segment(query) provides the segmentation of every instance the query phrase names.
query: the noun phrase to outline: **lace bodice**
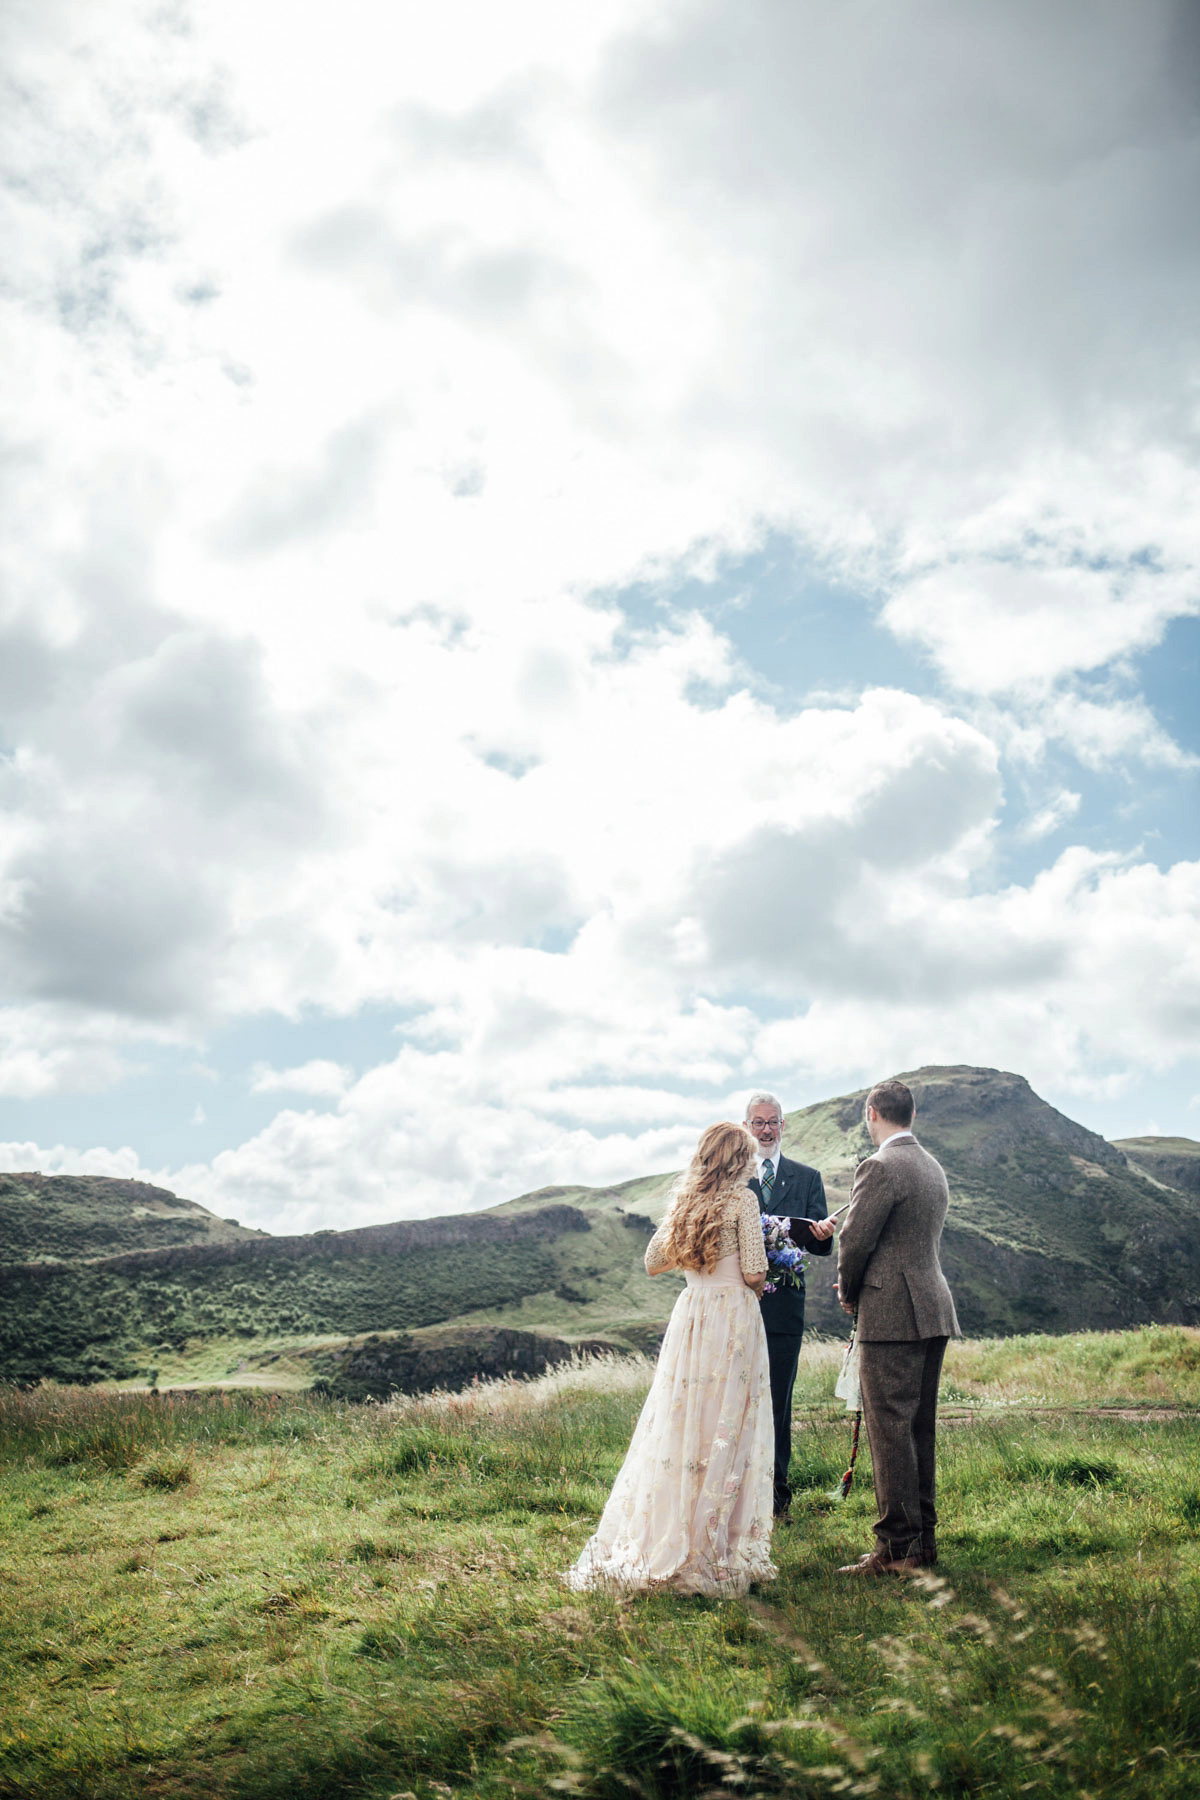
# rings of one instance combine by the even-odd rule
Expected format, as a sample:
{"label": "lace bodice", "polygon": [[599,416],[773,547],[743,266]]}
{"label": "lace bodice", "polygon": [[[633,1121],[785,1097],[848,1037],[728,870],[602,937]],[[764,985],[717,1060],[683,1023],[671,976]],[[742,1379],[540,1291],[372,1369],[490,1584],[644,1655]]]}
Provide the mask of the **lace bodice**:
{"label": "lace bodice", "polygon": [[[726,1190],[715,1198],[724,1213],[721,1232],[717,1242],[714,1260],[737,1253],[743,1274],[766,1273],[768,1265],[762,1238],[761,1217],[755,1195],[749,1187],[743,1185]],[[645,1253],[645,1267],[649,1274],[657,1274],[677,1266],[665,1245],[666,1220],[652,1237]]]}

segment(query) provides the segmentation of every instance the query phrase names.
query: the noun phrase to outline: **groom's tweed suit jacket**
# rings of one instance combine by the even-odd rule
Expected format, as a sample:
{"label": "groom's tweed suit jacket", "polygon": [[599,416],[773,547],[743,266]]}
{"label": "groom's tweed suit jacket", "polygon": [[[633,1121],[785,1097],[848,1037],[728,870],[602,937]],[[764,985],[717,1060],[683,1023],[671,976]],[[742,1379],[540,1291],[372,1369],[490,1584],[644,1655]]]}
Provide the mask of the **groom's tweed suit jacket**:
{"label": "groom's tweed suit jacket", "polygon": [[939,1261],[940,1239],[948,1205],[948,1185],[941,1165],[912,1138],[887,1144],[857,1167],[850,1204],[839,1238],[838,1277],[841,1296],[858,1310],[856,1333],[860,1342],[913,1340],[960,1335],[954,1303]]}

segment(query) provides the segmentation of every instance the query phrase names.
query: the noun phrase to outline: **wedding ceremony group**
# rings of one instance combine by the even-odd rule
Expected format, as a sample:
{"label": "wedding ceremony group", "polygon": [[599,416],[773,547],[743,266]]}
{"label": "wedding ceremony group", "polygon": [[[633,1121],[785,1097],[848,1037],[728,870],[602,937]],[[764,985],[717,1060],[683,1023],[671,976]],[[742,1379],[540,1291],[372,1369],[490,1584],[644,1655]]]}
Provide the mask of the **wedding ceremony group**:
{"label": "wedding ceremony group", "polygon": [[935,1437],[939,1380],[948,1339],[961,1333],[938,1253],[949,1200],[946,1173],[914,1136],[914,1095],[904,1082],[887,1078],[870,1089],[863,1118],[875,1150],[858,1165],[843,1219],[828,1214],[821,1172],[782,1155],[783,1111],[774,1094],[752,1093],[742,1123],[717,1123],[705,1130],[644,1256],[647,1274],[681,1271],[687,1280],[669,1320],[651,1387],[597,1529],[565,1577],[573,1589],[669,1590],[714,1596],[741,1595],[773,1578],[772,1530],[789,1525],[792,1400],[804,1325],[805,1267],[809,1257],[831,1257],[837,1230],[836,1294],[853,1323],[853,1373],[871,1452],[877,1514],[872,1547],[837,1572],[848,1577],[902,1576],[937,1563]]}

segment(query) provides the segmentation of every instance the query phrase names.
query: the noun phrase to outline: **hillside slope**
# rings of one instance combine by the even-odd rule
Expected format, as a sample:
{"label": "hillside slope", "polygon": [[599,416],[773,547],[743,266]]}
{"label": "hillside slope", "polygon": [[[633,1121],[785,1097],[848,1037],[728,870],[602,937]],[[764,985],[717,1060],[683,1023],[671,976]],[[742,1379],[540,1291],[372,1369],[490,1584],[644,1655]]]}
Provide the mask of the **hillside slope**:
{"label": "hillside slope", "polygon": [[[0,1177],[0,1221],[8,1224],[0,1276],[0,1379],[148,1380],[288,1380],[298,1385],[368,1363],[405,1381],[419,1362],[422,1383],[459,1380],[476,1344],[493,1372],[498,1355],[518,1366],[543,1353],[537,1340],[608,1342],[619,1348],[651,1348],[679,1289],[678,1277],[647,1278],[641,1263],[646,1238],[667,1203],[674,1177],[660,1172],[606,1188],[549,1187],[481,1213],[298,1237],[271,1237],[242,1230],[166,1193],[140,1184],[77,1178]],[[1114,1328],[1149,1322],[1200,1324],[1200,1146],[1187,1139],[1139,1139],[1115,1147],[1044,1103],[1020,1075],[972,1067],[931,1067],[907,1075],[918,1101],[917,1134],[948,1170],[952,1202],[942,1250],[964,1330],[973,1335]],[[832,1208],[847,1197],[856,1162],[868,1151],[861,1090],[797,1111],[786,1122],[785,1149],[823,1170]],[[813,1261],[809,1273],[808,1323],[841,1336],[847,1325],[832,1296],[833,1262]],[[121,1254],[95,1255],[116,1234]]]}
{"label": "hillside slope", "polygon": [[1183,1191],[1200,1195],[1200,1143],[1187,1138],[1154,1136],[1114,1140],[1115,1147],[1123,1153],[1130,1164],[1156,1181]]}
{"label": "hillside slope", "polygon": [[567,1309],[585,1301],[592,1282],[614,1292],[629,1280],[649,1228],[638,1224],[632,1232],[616,1216],[592,1222],[578,1209],[554,1206],[506,1217],[478,1214],[292,1237],[264,1237],[131,1253],[75,1263],[30,1262],[0,1266],[0,1378],[26,1383],[45,1377],[66,1381],[154,1379],[163,1363],[204,1341],[306,1345],[317,1339],[381,1332],[408,1333],[455,1317],[541,1295]]}

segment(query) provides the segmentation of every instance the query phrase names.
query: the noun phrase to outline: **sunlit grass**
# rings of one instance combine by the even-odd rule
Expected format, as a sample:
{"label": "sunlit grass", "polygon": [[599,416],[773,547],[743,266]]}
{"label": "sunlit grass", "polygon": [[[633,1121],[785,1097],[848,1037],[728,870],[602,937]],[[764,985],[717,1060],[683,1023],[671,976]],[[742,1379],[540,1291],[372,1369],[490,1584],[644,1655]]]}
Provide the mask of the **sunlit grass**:
{"label": "sunlit grass", "polygon": [[1061,1382],[1081,1409],[1107,1403],[1117,1385],[1131,1406],[1188,1402],[1197,1334],[1160,1332],[953,1348],[970,1415],[942,1435],[940,1565],[921,1583],[847,1581],[834,1570],[869,1544],[872,1510],[868,1453],[847,1503],[828,1498],[847,1457],[848,1427],[828,1401],[838,1345],[807,1346],[796,1435],[794,1524],[775,1538],[780,1580],[746,1602],[567,1594],[559,1579],[595,1523],[651,1373],[644,1359],[575,1363],[540,1378],[356,1408],[298,1395],[117,1395],[92,1389],[0,1394],[0,1796],[128,1800],[133,1796],[469,1796],[823,1796],[837,1793],[1038,1795],[1180,1800],[1200,1788],[1200,1423],[1192,1416],[1122,1419],[1082,1411],[1023,1416],[1010,1404],[1057,1344]]}
{"label": "sunlit grass", "polygon": [[[1069,1406],[1149,1408],[1158,1407],[1200,1408],[1200,1328],[1180,1326],[1146,1326],[1126,1332],[1080,1333],[957,1340],[948,1346],[942,1385],[942,1406],[988,1410],[1012,1406],[1024,1411]],[[805,1341],[797,1378],[796,1404],[822,1409],[830,1405],[831,1372],[840,1362],[844,1345],[829,1340]]]}
{"label": "sunlit grass", "polygon": [[1133,1331],[965,1340],[948,1347],[943,1392],[972,1402],[1057,1405],[1067,1404],[1200,1407],[1200,1328],[1179,1326],[1147,1326]]}

